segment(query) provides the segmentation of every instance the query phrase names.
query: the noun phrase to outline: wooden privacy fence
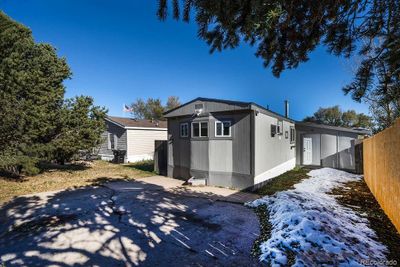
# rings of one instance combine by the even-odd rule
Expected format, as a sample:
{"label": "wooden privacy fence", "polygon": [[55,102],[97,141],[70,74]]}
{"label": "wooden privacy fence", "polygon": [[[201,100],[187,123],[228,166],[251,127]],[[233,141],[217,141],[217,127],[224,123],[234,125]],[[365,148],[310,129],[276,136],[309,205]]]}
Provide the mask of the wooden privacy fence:
{"label": "wooden privacy fence", "polygon": [[366,183],[385,212],[391,220],[400,233],[400,119],[398,119],[393,126],[363,141],[364,176]]}

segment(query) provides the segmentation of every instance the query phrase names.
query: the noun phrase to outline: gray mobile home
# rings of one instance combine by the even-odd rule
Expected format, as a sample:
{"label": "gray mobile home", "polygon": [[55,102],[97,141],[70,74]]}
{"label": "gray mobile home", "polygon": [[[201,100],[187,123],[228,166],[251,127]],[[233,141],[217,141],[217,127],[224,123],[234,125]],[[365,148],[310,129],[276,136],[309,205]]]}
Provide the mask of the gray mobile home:
{"label": "gray mobile home", "polygon": [[355,160],[354,155],[355,143],[357,139],[362,139],[364,136],[372,134],[369,130],[361,129],[352,129],[341,127],[331,126],[307,122],[300,122],[296,124],[297,139],[296,160],[297,165],[306,165],[336,168],[353,171],[355,170]]}
{"label": "gray mobile home", "polygon": [[155,140],[167,140],[167,122],[165,121],[137,120],[137,119],[108,116],[105,120],[107,129],[103,134],[104,141],[100,146],[98,154],[103,160],[112,160],[114,156],[113,154],[113,150],[121,150],[126,151],[124,162],[134,162],[153,159],[155,144]]}
{"label": "gray mobile home", "polygon": [[296,163],[295,134],[295,122],[286,116],[280,115],[254,103],[204,98],[197,98],[185,104],[164,114],[168,121],[168,176],[182,179],[194,178],[205,179],[207,184],[241,189],[254,187],[294,167]]}

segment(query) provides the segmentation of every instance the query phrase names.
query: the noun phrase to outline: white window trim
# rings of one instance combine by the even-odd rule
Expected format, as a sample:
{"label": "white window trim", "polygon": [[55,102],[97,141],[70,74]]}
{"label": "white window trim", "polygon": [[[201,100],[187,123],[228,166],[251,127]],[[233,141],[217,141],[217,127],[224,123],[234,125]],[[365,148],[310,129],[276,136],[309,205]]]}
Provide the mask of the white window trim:
{"label": "white window trim", "polygon": [[[180,126],[180,137],[188,137],[189,135],[189,124],[187,123],[181,123]],[[186,135],[183,135],[182,132],[182,127],[185,126],[187,127]]]}
{"label": "white window trim", "polygon": [[[191,137],[194,138],[208,137],[209,135],[209,123],[206,121],[199,121],[197,122],[192,122],[191,125]],[[206,123],[207,125],[207,135],[205,136],[201,135],[201,123]],[[194,131],[193,123],[194,124],[198,124],[199,126],[199,136],[195,136],[193,135]]]}
{"label": "white window trim", "polygon": [[[232,124],[231,121],[225,120],[227,121],[215,121],[215,137],[223,138],[224,137],[231,137],[231,128]],[[225,123],[229,123],[229,135],[224,135],[223,133],[224,131],[223,126],[224,128],[223,124]],[[222,123],[222,130],[221,135],[217,135],[217,123]]]}

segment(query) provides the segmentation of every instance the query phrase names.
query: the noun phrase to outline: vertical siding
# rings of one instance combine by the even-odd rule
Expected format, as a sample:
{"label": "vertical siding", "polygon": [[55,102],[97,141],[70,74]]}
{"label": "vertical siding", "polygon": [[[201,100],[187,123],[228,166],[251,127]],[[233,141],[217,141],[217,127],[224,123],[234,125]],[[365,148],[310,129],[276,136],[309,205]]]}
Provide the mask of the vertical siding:
{"label": "vertical siding", "polygon": [[301,165],[303,164],[303,146],[302,142],[304,137],[311,137],[313,141],[312,145],[313,147],[312,151],[313,157],[312,165],[350,170],[355,170],[355,159],[354,155],[355,151],[355,141],[358,137],[358,133],[354,133],[329,129],[325,129],[309,126],[300,126],[296,126],[297,136],[297,142],[296,164]]}
{"label": "vertical siding", "polygon": [[[251,173],[251,112],[245,112],[243,113],[239,113],[221,114],[215,113],[211,115],[210,120],[211,129],[210,142],[210,166],[211,166],[210,170],[219,169],[224,169],[228,172],[250,175]],[[215,121],[222,121],[225,120],[231,121],[231,137],[227,138],[215,137]]]}
{"label": "vertical siding", "polygon": [[[251,174],[251,127],[250,123],[251,113],[247,111],[243,112],[213,113],[207,116],[194,118],[190,117],[168,118],[169,149],[168,154],[168,175],[174,177],[188,178],[192,176],[199,178],[207,178],[210,185],[217,185],[244,188],[252,185],[252,181],[249,177]],[[179,131],[180,123],[188,122],[191,128],[191,121],[207,121],[209,124],[209,136],[206,138],[181,138]],[[215,121],[222,121],[227,120],[231,121],[231,137],[215,137]]]}
{"label": "vertical siding", "polygon": [[155,140],[167,140],[167,130],[137,129],[127,129],[127,142],[128,146],[127,153],[128,158],[138,156],[148,156],[152,158],[154,153],[155,144]]}
{"label": "vertical siding", "polygon": [[338,161],[337,150],[338,146],[337,141],[337,135],[335,134],[321,134],[321,160],[322,166],[327,167],[337,168],[338,166]]}
{"label": "vertical siding", "polygon": [[101,155],[113,155],[112,149],[108,149],[108,141],[107,137],[109,133],[113,134],[117,136],[117,144],[116,148],[120,150],[127,150],[127,133],[125,129],[112,123],[108,121],[106,121],[106,130],[102,135],[103,141],[101,145],[100,144],[99,153]]}
{"label": "vertical siding", "polygon": [[339,133],[338,140],[339,165],[339,168],[353,170],[355,170],[355,140],[354,136],[351,136],[345,133]]}
{"label": "vertical siding", "polygon": [[220,172],[232,172],[233,170],[233,162],[232,151],[233,149],[231,140],[210,140],[209,147],[209,153],[212,157],[212,160],[209,161],[209,166],[210,170]]}
{"label": "vertical siding", "polygon": [[[271,124],[276,125],[278,119],[261,113],[258,113],[255,118],[255,175],[261,174],[281,164],[295,159],[295,144],[290,144],[290,126],[294,126],[294,123],[283,121],[283,135],[279,135],[271,136]],[[285,137],[285,132],[288,131],[288,138]]]}

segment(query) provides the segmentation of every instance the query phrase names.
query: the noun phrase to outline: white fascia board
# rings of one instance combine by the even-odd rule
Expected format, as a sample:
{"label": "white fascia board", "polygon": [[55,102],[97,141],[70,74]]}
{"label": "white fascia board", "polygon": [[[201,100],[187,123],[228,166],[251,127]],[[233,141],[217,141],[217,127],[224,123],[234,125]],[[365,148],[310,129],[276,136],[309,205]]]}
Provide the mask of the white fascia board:
{"label": "white fascia board", "polygon": [[135,129],[138,130],[154,130],[163,131],[167,131],[167,128],[163,128],[147,127],[127,127],[129,126],[123,128],[127,129],[130,130],[130,129],[135,130]]}

